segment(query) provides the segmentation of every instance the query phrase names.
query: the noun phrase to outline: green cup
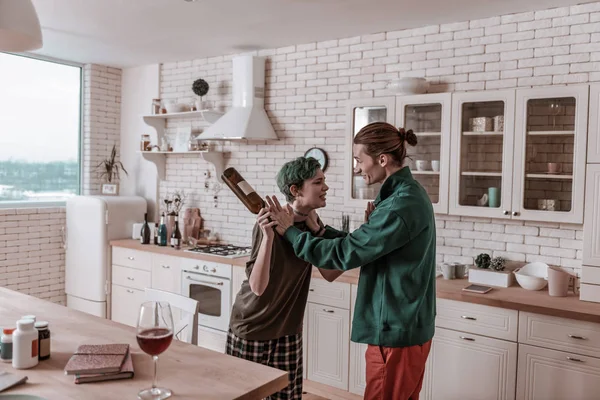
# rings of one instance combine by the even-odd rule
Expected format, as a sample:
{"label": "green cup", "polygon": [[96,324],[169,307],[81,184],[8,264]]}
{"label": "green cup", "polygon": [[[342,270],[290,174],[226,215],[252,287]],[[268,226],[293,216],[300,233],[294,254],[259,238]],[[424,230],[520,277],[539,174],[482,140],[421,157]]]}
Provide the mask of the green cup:
{"label": "green cup", "polygon": [[489,188],[488,189],[488,206],[491,207],[496,208],[500,207],[499,188],[495,187],[491,187]]}

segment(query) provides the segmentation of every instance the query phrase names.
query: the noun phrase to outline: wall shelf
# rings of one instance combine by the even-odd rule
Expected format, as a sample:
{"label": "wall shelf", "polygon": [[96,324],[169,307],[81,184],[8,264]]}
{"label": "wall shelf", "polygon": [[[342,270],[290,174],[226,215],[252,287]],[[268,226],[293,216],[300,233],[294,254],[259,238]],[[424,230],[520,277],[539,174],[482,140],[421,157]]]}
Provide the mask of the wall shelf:
{"label": "wall shelf", "polygon": [[439,137],[441,136],[441,132],[414,132],[417,137]]}
{"label": "wall shelf", "polygon": [[526,178],[537,179],[546,179],[565,180],[572,180],[573,176],[572,175],[560,174],[553,174],[537,173],[535,174],[526,174]]}
{"label": "wall shelf", "polygon": [[197,154],[201,156],[201,158],[210,163],[214,166],[216,175],[218,180],[221,181],[221,176],[224,170],[224,161],[222,152],[210,151],[196,151],[174,152],[152,151],[138,151],[142,156],[145,159],[155,164],[159,178],[163,181],[166,177],[166,159],[167,155],[174,155]]}
{"label": "wall shelf", "polygon": [[489,131],[474,131],[476,132],[470,131],[466,131],[462,132],[463,136],[503,136],[504,134],[503,132]]}
{"label": "wall shelf", "polygon": [[199,111],[194,111],[162,114],[150,115],[145,115],[142,117],[145,123],[155,129],[157,134],[157,138],[159,142],[164,136],[164,132],[167,119],[176,119],[191,118],[200,119],[210,124],[215,123],[224,113],[214,110],[201,110]]}
{"label": "wall shelf", "polygon": [[414,175],[440,175],[440,171],[426,171],[428,170],[423,171],[415,170],[411,170],[411,173]]}
{"label": "wall shelf", "polygon": [[469,171],[465,171],[460,174],[463,176],[472,176],[491,177],[502,177],[502,173],[500,172],[487,172]]}
{"label": "wall shelf", "polygon": [[528,131],[527,134],[531,136],[571,136],[575,135],[575,132],[571,130],[572,131]]}

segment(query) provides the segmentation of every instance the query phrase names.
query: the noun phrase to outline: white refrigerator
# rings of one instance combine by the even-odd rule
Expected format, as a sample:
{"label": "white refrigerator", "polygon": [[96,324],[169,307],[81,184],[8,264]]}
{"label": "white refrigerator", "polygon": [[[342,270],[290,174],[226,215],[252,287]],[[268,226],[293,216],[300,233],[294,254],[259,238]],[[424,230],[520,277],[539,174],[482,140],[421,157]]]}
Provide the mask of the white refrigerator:
{"label": "white refrigerator", "polygon": [[111,240],[131,238],[134,223],[144,222],[144,215],[147,211],[147,203],[144,198],[133,196],[77,196],[67,200],[66,209],[66,269],[65,288],[67,299],[67,307],[105,318],[110,318],[111,260],[111,248],[109,244]]}

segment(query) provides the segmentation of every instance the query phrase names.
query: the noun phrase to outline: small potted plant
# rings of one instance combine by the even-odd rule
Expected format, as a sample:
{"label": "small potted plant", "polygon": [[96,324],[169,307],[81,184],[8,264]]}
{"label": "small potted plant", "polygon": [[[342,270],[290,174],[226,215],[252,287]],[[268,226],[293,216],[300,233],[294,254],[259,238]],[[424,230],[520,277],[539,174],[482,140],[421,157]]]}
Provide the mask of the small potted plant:
{"label": "small potted plant", "polygon": [[121,162],[116,160],[117,151],[116,150],[116,145],[113,145],[110,156],[97,165],[96,169],[98,170],[100,179],[105,180],[101,187],[101,193],[105,195],[118,195],[120,174],[120,170],[124,172],[127,176],[128,173]]}
{"label": "small potted plant", "polygon": [[179,216],[180,213],[185,203],[187,196],[184,191],[176,191],[171,195],[167,194],[167,195],[163,200],[163,205],[162,210],[166,216],[167,234],[169,239],[175,224],[175,216]]}
{"label": "small potted plant", "polygon": [[195,94],[200,97],[200,98],[195,101],[196,111],[200,111],[204,109],[202,97],[206,95],[208,93],[209,89],[209,85],[205,80],[201,79],[198,79],[193,82],[192,89]]}
{"label": "small potted plant", "polygon": [[506,259],[499,257],[492,258],[488,253],[480,253],[475,259],[475,264],[476,268],[472,268],[469,272],[469,282],[479,284],[503,287],[510,287],[513,283],[513,274],[505,270]]}

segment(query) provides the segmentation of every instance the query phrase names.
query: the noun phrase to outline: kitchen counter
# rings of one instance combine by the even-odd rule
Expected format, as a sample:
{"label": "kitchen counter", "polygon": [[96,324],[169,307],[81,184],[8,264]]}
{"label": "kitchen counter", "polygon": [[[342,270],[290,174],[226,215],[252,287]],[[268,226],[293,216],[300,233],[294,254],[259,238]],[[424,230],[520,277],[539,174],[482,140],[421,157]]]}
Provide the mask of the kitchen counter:
{"label": "kitchen counter", "polygon": [[[22,315],[35,314],[38,319],[49,321],[51,332],[51,359],[40,362],[35,368],[24,370],[13,370],[9,364],[0,364],[0,371],[5,370],[29,378],[27,383],[9,390],[10,394],[27,394],[43,396],[47,400],[114,399],[133,399],[140,390],[151,386],[153,368],[151,357],[141,351],[137,343],[135,328],[97,317],[0,287],[0,319],[5,326],[12,325]],[[160,355],[158,363],[158,385],[172,389],[174,399],[261,399],[287,386],[287,373],[282,371],[174,340],[166,351]],[[80,344],[98,344],[102,343],[126,343],[130,345],[135,371],[134,379],[119,380],[78,385],[73,382],[74,376],[64,374],[64,366]]]}
{"label": "kitchen counter", "polygon": [[547,289],[536,291],[526,290],[517,285],[506,288],[496,288],[485,294],[470,293],[461,290],[469,284],[468,279],[445,280],[440,277],[436,283],[436,292],[438,298],[467,302],[522,311],[591,322],[600,323],[600,303],[587,302],[579,300],[579,296],[571,293],[566,297],[554,297],[549,295]]}
{"label": "kitchen counter", "polygon": [[248,256],[235,258],[231,258],[199,253],[192,253],[184,251],[187,247],[182,247],[179,251],[169,246],[158,246],[153,244],[143,245],[138,240],[130,239],[125,239],[123,240],[116,240],[110,241],[110,245],[114,247],[119,247],[171,256],[180,257],[212,262],[230,264],[236,266],[245,267],[249,258]]}

